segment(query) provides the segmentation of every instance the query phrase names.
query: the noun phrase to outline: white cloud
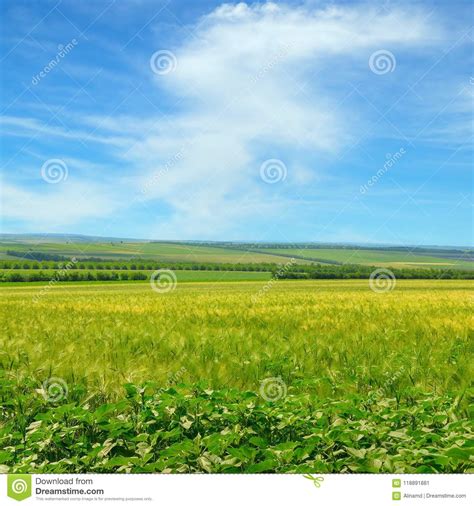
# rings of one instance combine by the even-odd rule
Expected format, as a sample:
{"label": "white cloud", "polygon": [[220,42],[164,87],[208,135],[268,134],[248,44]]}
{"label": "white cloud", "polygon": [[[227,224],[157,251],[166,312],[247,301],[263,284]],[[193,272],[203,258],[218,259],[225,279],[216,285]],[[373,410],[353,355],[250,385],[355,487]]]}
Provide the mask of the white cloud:
{"label": "white cloud", "polygon": [[[172,124],[158,131],[154,128],[126,154],[129,160],[140,168],[139,189],[147,188],[143,198],[164,202],[173,209],[173,224],[193,230],[204,229],[215,231],[235,220],[247,218],[242,202],[251,200],[256,204],[269,191],[258,178],[260,164],[266,159],[283,157],[289,173],[295,171],[294,183],[307,184],[316,170],[301,163],[308,154],[337,152],[353,136],[352,111],[338,106],[339,97],[328,87],[329,71],[344,74],[344,66],[360,65],[360,72],[368,72],[367,61],[371,51],[385,47],[395,48],[422,45],[438,31],[426,18],[426,13],[416,9],[388,11],[367,6],[315,9],[290,7],[271,3],[250,5],[241,3],[223,5],[200,20],[193,36],[182,46],[174,49],[178,63],[176,70],[166,75],[156,75],[156,84],[178,100],[185,98],[188,108],[186,113],[174,116]],[[235,206],[231,213],[222,209]],[[169,231],[169,223],[162,230]]]}
{"label": "white cloud", "polygon": [[114,197],[104,192],[104,188],[93,184],[80,182],[69,178],[56,184],[42,183],[43,187],[40,191],[32,189],[23,189],[7,183],[2,184],[2,215],[4,219],[12,219],[22,221],[37,229],[43,229],[54,230],[64,226],[76,224],[85,219],[109,216],[121,205]]}

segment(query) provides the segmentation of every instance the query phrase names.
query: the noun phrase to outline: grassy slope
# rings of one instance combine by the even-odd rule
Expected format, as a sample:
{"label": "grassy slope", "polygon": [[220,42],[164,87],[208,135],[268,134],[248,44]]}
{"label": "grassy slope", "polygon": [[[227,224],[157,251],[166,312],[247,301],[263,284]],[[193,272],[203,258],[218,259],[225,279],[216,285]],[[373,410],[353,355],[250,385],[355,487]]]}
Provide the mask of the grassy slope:
{"label": "grassy slope", "polygon": [[422,267],[445,268],[453,268],[474,269],[474,263],[470,262],[405,252],[376,250],[323,248],[319,249],[312,249],[282,248],[280,249],[262,249],[261,251],[271,252],[275,254],[280,254],[289,255],[293,254],[310,259],[334,260],[343,263],[400,267]]}

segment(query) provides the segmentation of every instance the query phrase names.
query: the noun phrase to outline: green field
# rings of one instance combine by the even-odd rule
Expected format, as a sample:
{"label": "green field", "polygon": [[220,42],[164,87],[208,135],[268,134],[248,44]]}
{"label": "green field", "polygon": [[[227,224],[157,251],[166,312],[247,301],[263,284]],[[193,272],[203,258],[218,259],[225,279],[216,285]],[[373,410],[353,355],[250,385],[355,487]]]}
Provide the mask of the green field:
{"label": "green field", "polygon": [[[135,242],[131,243],[112,242],[106,243],[41,243],[37,244],[22,242],[1,242],[0,247],[0,258],[19,259],[7,255],[7,250],[24,252],[27,260],[29,250],[56,255],[73,256],[78,258],[85,257],[94,257],[106,259],[133,259],[151,259],[163,262],[198,262],[221,263],[286,263],[289,259],[273,255],[215,247],[170,243]],[[298,263],[309,263],[303,259]]]}
{"label": "green field", "polygon": [[38,297],[38,286],[1,287],[0,394],[3,406],[0,425],[0,469],[12,472],[264,472],[464,472],[471,468],[469,404],[473,346],[469,294],[474,286],[471,281],[398,281],[395,290],[374,294],[366,281],[278,281],[265,290],[269,282],[178,283],[174,290],[158,294],[146,283],[57,285]]}
{"label": "green field", "polygon": [[380,249],[372,250],[367,249],[331,248],[274,248],[264,249],[260,251],[277,255],[283,255],[303,257],[308,260],[319,261],[334,261],[346,264],[357,264],[399,268],[406,267],[428,267],[444,269],[449,268],[470,269],[474,269],[474,262],[452,258],[444,258],[440,256],[432,256],[424,254],[399,251],[385,251]]}

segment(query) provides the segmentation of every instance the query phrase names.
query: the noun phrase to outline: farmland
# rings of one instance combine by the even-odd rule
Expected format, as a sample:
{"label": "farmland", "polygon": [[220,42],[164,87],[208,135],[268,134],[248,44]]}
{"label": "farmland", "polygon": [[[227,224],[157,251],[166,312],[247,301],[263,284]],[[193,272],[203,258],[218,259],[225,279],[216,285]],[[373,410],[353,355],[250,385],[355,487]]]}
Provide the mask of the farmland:
{"label": "farmland", "polygon": [[[233,263],[257,263],[266,262],[275,263],[279,261],[283,263],[288,260],[284,257],[256,252],[239,251],[235,249],[175,243],[137,242],[112,242],[106,243],[97,243],[93,242],[83,243],[36,243],[24,242],[14,243],[6,242],[0,243],[0,257],[11,258],[8,254],[8,250],[13,250],[24,253],[24,258],[28,259],[28,253],[32,250],[48,254],[80,257],[96,257],[104,259],[119,260],[135,259],[154,260],[165,262],[210,262]],[[303,259],[298,261],[303,264],[310,262]]]}
{"label": "farmland", "polygon": [[[378,249],[324,248],[296,248],[267,248],[260,250],[263,253],[272,253],[276,255],[294,255],[302,259],[317,261],[324,263],[325,261],[366,265],[375,265],[385,267],[413,267],[426,268],[426,267],[443,269],[451,268],[474,269],[474,263],[468,260],[469,254],[455,256],[447,254],[439,254],[434,251],[430,254],[422,253],[416,251],[398,251]],[[433,253],[440,255],[435,257]]]}
{"label": "farmland", "polygon": [[[0,259],[31,259],[35,253],[81,258],[93,257],[100,260],[129,261],[156,261],[164,263],[203,263],[244,264],[256,263],[284,264],[288,262],[288,258],[293,258],[295,264],[305,265],[316,264],[353,264],[394,268],[432,268],[441,270],[452,269],[474,270],[474,254],[472,248],[399,248],[379,247],[375,248],[339,246],[326,247],[307,244],[284,245],[270,244],[165,242],[135,241],[115,239],[96,241],[86,238],[80,240],[76,238],[53,241],[50,236],[42,240],[38,238],[13,239],[0,241]],[[15,251],[15,257],[8,253]]]}
{"label": "farmland", "polygon": [[0,301],[3,333],[0,344],[1,385],[0,466],[7,471],[66,472],[462,472],[471,468],[469,439],[472,429],[468,413],[473,350],[469,300],[472,281],[398,280],[394,290],[379,294],[369,289],[367,280],[279,281],[269,286],[268,281],[209,282],[193,283],[180,280],[175,289],[157,294],[148,283],[77,284],[57,285],[41,293],[41,287],[29,285],[1,288]]}

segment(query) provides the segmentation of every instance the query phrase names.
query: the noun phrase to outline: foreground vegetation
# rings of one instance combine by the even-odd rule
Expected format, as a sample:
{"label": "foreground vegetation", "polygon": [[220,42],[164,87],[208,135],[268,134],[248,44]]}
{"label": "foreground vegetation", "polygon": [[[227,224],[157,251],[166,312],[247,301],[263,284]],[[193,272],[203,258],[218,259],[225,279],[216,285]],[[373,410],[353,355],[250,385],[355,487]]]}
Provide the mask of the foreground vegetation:
{"label": "foreground vegetation", "polygon": [[344,399],[322,400],[310,395],[290,395],[276,402],[267,402],[254,392],[242,392],[228,389],[216,391],[199,386],[161,389],[156,385],[147,385],[141,388],[128,384],[123,400],[98,406],[96,400],[84,397],[83,387],[79,386],[69,394],[69,401],[50,407],[40,396],[31,394],[36,386],[34,382],[25,383],[19,388],[3,380],[0,394],[5,398],[15,392],[14,401],[7,401],[4,416],[8,421],[0,428],[0,437],[4,451],[0,452],[0,469],[9,472],[62,473],[75,472],[299,472],[383,472],[396,473],[419,472],[462,472],[469,469],[472,446],[466,438],[473,434],[468,421],[457,417],[452,399],[447,396],[424,395],[399,402],[376,391],[364,396],[350,395]]}
{"label": "foreground vegetation", "polygon": [[[0,294],[1,325],[4,331],[0,343],[0,467],[8,472],[126,472],[264,472],[465,472],[472,468],[470,439],[472,426],[469,416],[473,345],[468,294],[474,285],[469,281],[398,281],[395,290],[377,294],[369,289],[367,281],[275,281],[267,291],[268,282],[180,284],[168,293],[155,293],[148,284],[60,285],[41,291],[39,286],[3,288]],[[270,390],[261,387],[270,380]]]}

